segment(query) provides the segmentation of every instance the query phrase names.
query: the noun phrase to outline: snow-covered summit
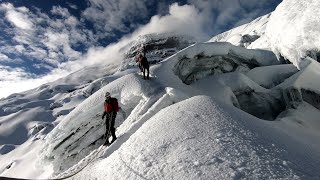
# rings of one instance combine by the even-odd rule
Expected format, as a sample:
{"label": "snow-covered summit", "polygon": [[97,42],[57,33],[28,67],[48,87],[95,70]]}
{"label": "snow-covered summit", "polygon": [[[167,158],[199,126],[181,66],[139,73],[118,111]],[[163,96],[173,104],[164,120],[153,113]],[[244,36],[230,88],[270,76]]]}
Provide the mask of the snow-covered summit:
{"label": "snow-covered summit", "polygon": [[282,62],[283,58],[288,60],[300,69],[304,58],[308,56],[319,61],[320,57],[319,53],[320,49],[319,33],[320,31],[319,25],[320,21],[319,19],[320,15],[318,8],[320,6],[320,2],[316,0],[285,0],[278,5],[274,12],[258,18],[253,21],[213,37],[208,41],[213,42],[229,42],[235,45],[245,47],[252,49],[267,49],[273,51]]}
{"label": "snow-covered summit", "polygon": [[160,61],[186,47],[192,44],[196,43],[195,38],[188,35],[181,34],[175,33],[156,33],[152,34],[149,34],[137,36],[139,37],[121,49],[120,52],[124,52],[126,61],[130,61],[130,59],[136,57],[136,55],[144,52],[150,63],[155,63]]}
{"label": "snow-covered summit", "polygon": [[[261,41],[260,37],[264,35],[265,34],[266,26],[269,20],[271,13],[268,14],[263,16],[256,19],[251,22],[232,29],[223,33],[217,35],[213,37],[208,41],[211,42],[229,42],[234,45],[249,48],[256,47],[253,45],[257,43],[257,41]],[[263,45],[259,43],[259,48],[262,49],[269,49],[267,43]]]}

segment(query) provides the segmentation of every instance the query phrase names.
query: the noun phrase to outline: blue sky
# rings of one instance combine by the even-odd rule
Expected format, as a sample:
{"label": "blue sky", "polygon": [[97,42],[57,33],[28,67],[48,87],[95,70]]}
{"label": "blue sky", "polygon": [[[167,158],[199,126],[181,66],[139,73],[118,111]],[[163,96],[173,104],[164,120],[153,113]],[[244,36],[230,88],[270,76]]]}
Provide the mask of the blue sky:
{"label": "blue sky", "polygon": [[[89,64],[94,61],[87,54],[88,50],[95,51],[95,49],[107,48],[110,43],[117,43],[124,36],[134,39],[136,36],[149,33],[176,32],[192,35],[200,41],[204,41],[219,33],[248,22],[258,17],[274,10],[281,0],[186,0],[182,1],[164,0],[70,0],[0,0],[0,98],[13,93],[29,89],[64,76],[71,72],[80,68],[85,64]],[[75,69],[73,65],[79,61]],[[72,62],[73,66],[68,62]]]}

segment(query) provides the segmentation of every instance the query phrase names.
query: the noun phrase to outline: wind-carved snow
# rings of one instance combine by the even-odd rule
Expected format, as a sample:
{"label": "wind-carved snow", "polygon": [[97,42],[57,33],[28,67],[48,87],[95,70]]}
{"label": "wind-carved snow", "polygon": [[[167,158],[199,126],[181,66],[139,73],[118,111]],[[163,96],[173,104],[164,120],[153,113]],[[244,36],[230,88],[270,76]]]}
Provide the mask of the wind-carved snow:
{"label": "wind-carved snow", "polygon": [[190,84],[195,81],[204,77],[211,75],[226,73],[231,72],[247,72],[251,69],[258,66],[272,65],[279,64],[279,61],[277,61],[276,57],[272,52],[264,50],[247,50],[247,49],[231,45],[230,43],[201,43],[191,46],[190,46],[183,51],[177,53],[179,60],[174,69],[175,74],[186,84]]}
{"label": "wind-carved snow", "polygon": [[281,55],[288,59],[296,66],[300,69],[301,65],[300,63],[304,57],[308,55],[317,60],[319,60],[319,55],[320,41],[318,37],[320,36],[320,19],[319,21],[320,13],[317,8],[320,6],[320,1],[316,0],[285,0],[281,3],[280,3],[272,14],[266,28],[266,35],[268,38],[271,45],[273,51],[279,56]]}
{"label": "wind-carved snow", "polygon": [[269,20],[271,13],[268,14],[260,17],[256,19],[251,22],[232,29],[223,33],[217,35],[213,37],[208,41],[211,42],[228,42],[236,46],[247,47],[245,48],[252,49],[257,49],[254,47],[258,47],[260,49],[264,49],[269,50],[270,48],[268,43],[264,38],[264,37],[266,26]]}
{"label": "wind-carved snow", "polygon": [[304,61],[308,63],[309,63],[306,67],[295,74],[289,78],[283,83],[277,86],[276,89],[280,89],[282,90],[284,99],[287,105],[287,106],[291,106],[296,103],[306,102],[318,109],[320,110],[320,84],[318,80],[320,73],[319,74],[320,64],[314,60],[310,58],[306,58]]}
{"label": "wind-carved snow", "polygon": [[[222,102],[227,102],[257,117],[268,120],[274,120],[285,108],[285,104],[277,93],[275,96],[271,91],[262,87],[244,74],[254,68],[262,66],[272,65],[276,65],[280,64],[275,55],[271,51],[261,50],[250,50],[243,48],[234,46],[228,43],[203,43],[193,45],[178,53],[174,56],[176,63],[173,68],[174,73],[186,84],[190,84],[210,76],[214,77],[200,84],[218,84],[213,88],[211,89],[216,96],[219,96],[217,92],[221,92]],[[276,82],[275,79],[271,79],[274,84],[283,82],[288,77],[294,73],[290,73],[284,77],[279,79],[280,82]],[[192,86],[196,88],[200,83],[198,83]],[[230,93],[224,94],[231,89]]]}
{"label": "wind-carved snow", "polygon": [[278,5],[274,12],[258,18],[251,22],[215,36],[208,41],[213,42],[229,42],[237,46],[245,47],[251,49],[262,49],[271,50],[275,53],[279,60],[284,61],[287,59],[297,67],[301,69],[302,60],[307,56],[319,61],[320,57],[319,49],[320,45],[319,36],[320,29],[318,25],[320,22],[319,18],[320,14],[317,9],[320,5],[320,1],[314,0],[309,1],[307,0],[285,0]]}
{"label": "wind-carved snow", "polygon": [[256,82],[261,86],[268,89],[272,88],[281,83],[286,79],[298,72],[298,70],[294,65],[290,64],[285,64],[281,65],[267,66],[261,67],[257,67],[249,71],[246,75],[247,76],[251,79]]}
{"label": "wind-carved snow", "polygon": [[[209,89],[213,92],[210,95],[214,96],[222,102],[226,102],[235,106],[259,118],[269,120],[273,120],[291,104],[290,102],[299,102],[306,101],[316,108],[320,107],[320,96],[313,90],[318,88],[313,85],[308,88],[306,82],[313,82],[304,78],[301,73],[308,71],[306,77],[312,76],[318,77],[316,70],[310,70],[310,65],[300,72],[292,65],[279,65],[280,63],[272,52],[268,51],[254,50],[249,50],[231,45],[227,43],[204,43],[191,46],[178,53],[172,57],[175,62],[173,66],[173,72],[186,84],[196,83],[192,87],[203,86],[206,84],[217,84]],[[296,90],[295,85],[297,83],[289,80],[293,78],[305,79],[304,83],[303,88]],[[313,62],[313,67],[316,69],[318,65]],[[285,85],[287,84],[286,88],[278,88]],[[206,78],[211,75],[213,78]],[[210,90],[205,88],[207,92]]]}

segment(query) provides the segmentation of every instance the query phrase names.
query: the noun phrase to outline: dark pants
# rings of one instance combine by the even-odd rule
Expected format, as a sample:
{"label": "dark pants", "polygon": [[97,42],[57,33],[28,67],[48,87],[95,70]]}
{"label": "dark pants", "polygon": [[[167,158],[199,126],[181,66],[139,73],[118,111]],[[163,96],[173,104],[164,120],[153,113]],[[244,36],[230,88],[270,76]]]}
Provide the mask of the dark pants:
{"label": "dark pants", "polygon": [[113,138],[113,142],[116,138],[115,131],[114,123],[115,125],[115,120],[117,113],[115,112],[109,112],[111,113],[107,113],[106,116],[105,122],[106,126],[106,138],[109,138],[111,132],[111,134]]}
{"label": "dark pants", "polygon": [[[142,65],[143,69],[143,76],[145,80],[146,78],[149,79],[149,64],[144,64]],[[147,78],[145,74],[146,73],[147,70]]]}
{"label": "dark pants", "polygon": [[138,66],[141,72],[143,72],[143,68],[141,63],[139,61]]}

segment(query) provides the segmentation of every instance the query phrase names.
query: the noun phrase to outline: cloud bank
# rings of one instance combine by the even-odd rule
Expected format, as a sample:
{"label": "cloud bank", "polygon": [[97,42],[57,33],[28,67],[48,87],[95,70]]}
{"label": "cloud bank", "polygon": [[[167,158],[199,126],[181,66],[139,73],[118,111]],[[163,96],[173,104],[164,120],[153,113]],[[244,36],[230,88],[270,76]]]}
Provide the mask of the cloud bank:
{"label": "cloud bank", "polygon": [[[109,0],[105,1],[95,0],[88,0],[88,7],[81,12],[81,16],[72,15],[67,7],[53,6],[49,12],[43,12],[38,8],[16,7],[10,3],[0,3],[0,23],[1,27],[0,46],[0,97],[5,97],[12,93],[23,91],[57,79],[91,64],[105,62],[108,57],[119,58],[118,50],[140,35],[152,33],[177,32],[193,36],[200,41],[206,41],[216,34],[227,29],[250,21],[257,17],[273,10],[272,4],[277,4],[280,0],[263,0],[258,2],[251,0],[188,0],[187,4],[179,3],[171,3],[174,1],[155,1],[143,0],[139,1],[123,0]],[[119,40],[105,47],[101,46],[100,40],[116,36]],[[68,8],[77,9],[77,5],[68,3]]]}

